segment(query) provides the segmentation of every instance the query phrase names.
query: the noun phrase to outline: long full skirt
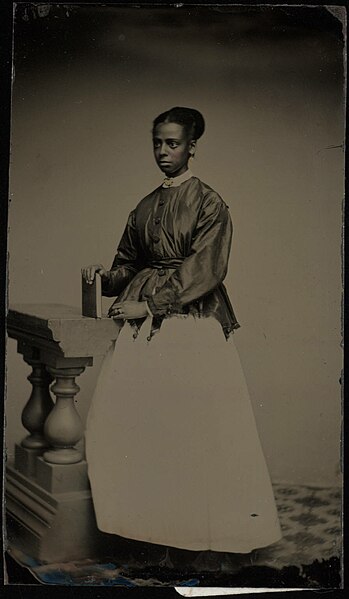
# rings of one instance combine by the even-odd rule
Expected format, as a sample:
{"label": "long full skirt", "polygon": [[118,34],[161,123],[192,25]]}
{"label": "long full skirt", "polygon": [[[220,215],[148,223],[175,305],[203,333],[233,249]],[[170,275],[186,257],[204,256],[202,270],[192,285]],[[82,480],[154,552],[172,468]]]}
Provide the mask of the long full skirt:
{"label": "long full skirt", "polygon": [[86,456],[98,529],[131,539],[196,551],[205,550],[244,553],[276,542],[281,536],[271,483],[259,438],[245,380],[233,338],[226,341],[219,323],[212,318],[189,318],[173,317],[164,321],[161,330],[148,342],[150,319],[146,320],[135,340],[129,323],[124,325],[116,342],[104,359],[88,416],[86,435]]}

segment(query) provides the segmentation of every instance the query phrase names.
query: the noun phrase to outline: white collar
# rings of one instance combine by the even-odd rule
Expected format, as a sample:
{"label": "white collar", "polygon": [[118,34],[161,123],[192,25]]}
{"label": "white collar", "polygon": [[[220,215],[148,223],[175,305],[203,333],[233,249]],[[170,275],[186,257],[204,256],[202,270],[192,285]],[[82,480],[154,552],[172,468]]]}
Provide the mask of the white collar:
{"label": "white collar", "polygon": [[176,177],[166,177],[164,181],[163,182],[162,187],[166,188],[179,186],[180,184],[186,181],[193,176],[193,174],[189,168],[187,171],[186,171],[182,174]]}

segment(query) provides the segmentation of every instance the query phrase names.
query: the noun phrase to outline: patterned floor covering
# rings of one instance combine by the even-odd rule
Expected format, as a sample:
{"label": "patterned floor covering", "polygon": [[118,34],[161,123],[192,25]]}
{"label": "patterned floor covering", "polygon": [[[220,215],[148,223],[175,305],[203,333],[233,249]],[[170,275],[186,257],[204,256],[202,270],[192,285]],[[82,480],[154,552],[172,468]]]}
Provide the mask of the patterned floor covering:
{"label": "patterned floor covering", "polygon": [[116,559],[99,562],[88,560],[46,565],[38,562],[19,552],[13,550],[9,553],[17,562],[28,568],[38,581],[45,584],[96,586],[102,585],[131,587],[140,586],[244,586],[274,588],[341,588],[340,563],[342,541],[341,518],[341,490],[337,488],[318,488],[303,486],[291,486],[278,484],[273,486],[283,534],[282,540],[271,546],[254,552],[251,562],[241,570],[233,573],[193,572],[181,576],[165,567],[159,568],[136,569],[130,564],[119,564]]}
{"label": "patterned floor covering", "polygon": [[293,487],[274,485],[274,490],[283,536],[281,541],[269,548],[261,550],[257,559],[260,564],[273,566],[278,568],[291,565],[298,566],[312,563],[315,560],[321,560],[328,559],[333,556],[340,557],[342,539],[341,524],[341,490],[337,488],[314,488],[302,486]]}

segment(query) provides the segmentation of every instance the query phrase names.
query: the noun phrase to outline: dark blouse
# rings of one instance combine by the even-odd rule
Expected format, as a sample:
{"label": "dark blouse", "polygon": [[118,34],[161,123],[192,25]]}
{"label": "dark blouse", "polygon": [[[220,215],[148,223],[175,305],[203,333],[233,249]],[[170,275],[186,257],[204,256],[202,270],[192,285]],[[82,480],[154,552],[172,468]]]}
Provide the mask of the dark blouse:
{"label": "dark blouse", "polygon": [[[163,318],[173,315],[193,313],[198,316],[213,316],[221,323],[226,337],[239,326],[223,283],[227,271],[232,235],[232,225],[228,208],[217,193],[196,177],[192,177],[176,187],[159,187],[144,198],[130,214],[110,271],[103,282],[102,291],[105,296],[118,296],[116,301],[133,300],[146,300],[153,315],[153,330],[159,329]],[[139,327],[144,319],[136,323]]]}

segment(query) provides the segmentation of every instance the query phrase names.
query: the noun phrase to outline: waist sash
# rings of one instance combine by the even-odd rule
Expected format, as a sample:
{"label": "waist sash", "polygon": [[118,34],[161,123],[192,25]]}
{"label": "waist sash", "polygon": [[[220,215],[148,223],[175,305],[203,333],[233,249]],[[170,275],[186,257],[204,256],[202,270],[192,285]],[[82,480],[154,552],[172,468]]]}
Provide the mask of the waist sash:
{"label": "waist sash", "polygon": [[183,257],[171,257],[167,258],[163,258],[147,262],[147,267],[157,269],[166,269],[164,268],[174,269],[178,268],[183,262],[185,258]]}

